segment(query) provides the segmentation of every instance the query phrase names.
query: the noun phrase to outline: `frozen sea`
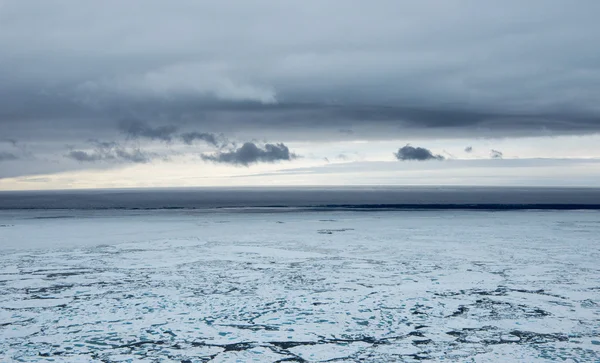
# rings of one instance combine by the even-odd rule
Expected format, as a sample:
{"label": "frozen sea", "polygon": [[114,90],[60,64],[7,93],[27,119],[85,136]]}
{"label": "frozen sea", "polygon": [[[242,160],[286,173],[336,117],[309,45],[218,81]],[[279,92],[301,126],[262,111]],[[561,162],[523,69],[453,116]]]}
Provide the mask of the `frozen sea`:
{"label": "frozen sea", "polygon": [[[500,190],[423,190],[418,192],[378,190],[369,196],[319,192],[304,204],[307,195],[281,197],[258,194],[248,197],[248,192],[181,192],[175,196],[124,192],[56,193],[0,193],[0,362],[417,362],[600,362],[600,217],[598,191]],[[551,208],[568,202],[574,208]],[[439,209],[431,206],[436,200],[444,200]],[[525,208],[531,206],[545,204],[548,208]]]}

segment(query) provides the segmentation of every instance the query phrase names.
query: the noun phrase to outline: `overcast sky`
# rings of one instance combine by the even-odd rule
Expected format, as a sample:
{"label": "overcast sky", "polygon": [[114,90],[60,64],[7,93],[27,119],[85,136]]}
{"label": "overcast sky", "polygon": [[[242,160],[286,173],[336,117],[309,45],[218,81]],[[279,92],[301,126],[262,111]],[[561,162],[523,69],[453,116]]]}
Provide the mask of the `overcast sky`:
{"label": "overcast sky", "polygon": [[218,185],[415,184],[536,185],[597,185],[600,162],[600,21],[599,0],[510,0],[491,2],[476,0],[417,1],[293,1],[103,0],[0,0],[0,189],[22,189]]}

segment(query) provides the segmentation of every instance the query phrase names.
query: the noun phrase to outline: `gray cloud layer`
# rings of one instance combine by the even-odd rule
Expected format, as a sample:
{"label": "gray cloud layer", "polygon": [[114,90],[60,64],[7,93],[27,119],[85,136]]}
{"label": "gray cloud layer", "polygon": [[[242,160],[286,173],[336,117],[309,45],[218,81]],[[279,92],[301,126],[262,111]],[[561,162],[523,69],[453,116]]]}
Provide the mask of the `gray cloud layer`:
{"label": "gray cloud layer", "polygon": [[[454,0],[433,3],[402,0],[385,0],[375,3],[309,0],[296,3],[262,0],[250,3],[241,0],[220,4],[182,0],[175,7],[158,0],[106,1],[95,3],[67,0],[54,4],[41,0],[3,0],[0,12],[0,57],[2,86],[0,90],[0,133],[8,137],[69,142],[68,138],[105,137],[117,120],[130,119],[174,124],[213,133],[233,131],[259,137],[279,138],[287,135],[302,139],[388,138],[400,135],[446,136],[451,135],[474,135],[495,136],[600,132],[600,109],[595,95],[600,92],[600,71],[595,44],[600,33],[600,3],[595,0],[583,0],[568,4],[561,0],[504,1],[491,4],[478,1]],[[148,129],[131,122],[122,129],[131,137],[170,141],[175,129]]]}
{"label": "gray cloud layer", "polygon": [[274,144],[266,144],[263,146],[259,146],[251,142],[246,142],[240,147],[234,150],[227,152],[218,152],[214,154],[205,154],[201,156],[203,160],[219,163],[238,165],[248,166],[251,164],[262,162],[267,163],[272,163],[280,161],[288,161],[297,158],[297,154],[291,153],[288,147],[282,143]]}
{"label": "gray cloud layer", "polygon": [[415,147],[407,145],[402,147],[394,154],[397,159],[401,161],[407,161],[414,160],[418,161],[437,160],[444,160],[445,158],[441,155],[435,155],[428,149],[420,147]]}

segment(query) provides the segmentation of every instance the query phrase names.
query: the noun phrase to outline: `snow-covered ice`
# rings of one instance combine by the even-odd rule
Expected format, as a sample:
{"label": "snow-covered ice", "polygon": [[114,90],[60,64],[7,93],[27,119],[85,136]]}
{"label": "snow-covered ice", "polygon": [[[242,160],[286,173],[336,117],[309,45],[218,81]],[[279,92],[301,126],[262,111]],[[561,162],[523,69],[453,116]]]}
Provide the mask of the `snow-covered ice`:
{"label": "snow-covered ice", "polygon": [[346,211],[267,213],[184,211],[105,211],[0,211],[0,329],[0,361],[41,362],[284,362],[384,362],[428,360],[450,362],[544,362],[549,361],[600,362],[600,213],[577,211],[392,211],[350,212]]}

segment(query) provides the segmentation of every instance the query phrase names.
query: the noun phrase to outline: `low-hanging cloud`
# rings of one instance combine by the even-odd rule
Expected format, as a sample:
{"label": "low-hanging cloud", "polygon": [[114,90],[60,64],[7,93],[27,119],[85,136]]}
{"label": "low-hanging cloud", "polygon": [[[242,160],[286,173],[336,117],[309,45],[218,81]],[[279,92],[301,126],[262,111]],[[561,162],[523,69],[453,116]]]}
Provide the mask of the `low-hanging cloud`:
{"label": "low-hanging cloud", "polygon": [[125,134],[130,138],[134,139],[137,138],[145,138],[153,140],[158,140],[168,142],[172,140],[174,134],[177,132],[178,128],[172,125],[153,127],[142,121],[136,121],[124,120],[119,123],[119,130]]}
{"label": "low-hanging cloud", "polygon": [[239,148],[226,152],[218,152],[214,154],[204,154],[201,156],[203,160],[218,163],[246,166],[257,163],[272,163],[280,161],[289,161],[298,158],[296,154],[292,153],[286,145],[282,143],[272,144],[267,143],[263,146],[259,146],[252,142],[246,142]]}
{"label": "low-hanging cloud", "polygon": [[213,146],[218,147],[220,143],[220,140],[224,138],[222,136],[218,136],[212,133],[199,132],[193,131],[195,132],[189,132],[181,134],[180,136],[183,142],[188,145],[192,145],[195,141],[200,140],[198,141],[203,141]]}
{"label": "low-hanging cloud", "polygon": [[115,142],[103,142],[95,140],[88,140],[94,147],[92,151],[72,150],[64,156],[82,163],[93,163],[102,161],[120,163],[147,163],[151,161],[151,155],[138,148],[134,148],[128,149]]}
{"label": "low-hanging cloud", "polygon": [[191,146],[196,141],[202,141],[215,147],[227,144],[227,139],[222,135],[218,135],[213,133],[193,131],[182,133],[176,136],[176,134],[179,129],[176,125],[165,125],[153,127],[146,123],[141,121],[134,121],[127,120],[119,122],[118,129],[129,138],[134,139],[142,138],[167,142],[171,142],[176,137],[180,139],[184,143]]}
{"label": "low-hanging cloud", "polygon": [[501,159],[503,158],[503,154],[502,152],[497,150],[491,149],[490,152],[490,157],[493,159]]}
{"label": "low-hanging cloud", "polygon": [[402,147],[394,154],[397,159],[401,161],[405,161],[414,160],[418,161],[437,160],[444,160],[445,158],[441,155],[435,155],[428,149],[421,147],[414,147],[407,144],[406,146]]}

